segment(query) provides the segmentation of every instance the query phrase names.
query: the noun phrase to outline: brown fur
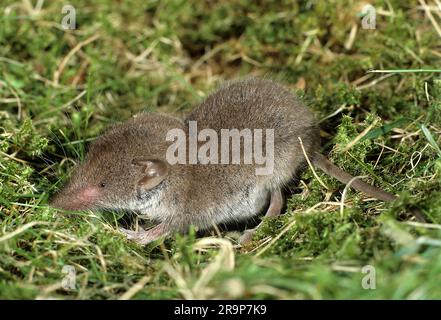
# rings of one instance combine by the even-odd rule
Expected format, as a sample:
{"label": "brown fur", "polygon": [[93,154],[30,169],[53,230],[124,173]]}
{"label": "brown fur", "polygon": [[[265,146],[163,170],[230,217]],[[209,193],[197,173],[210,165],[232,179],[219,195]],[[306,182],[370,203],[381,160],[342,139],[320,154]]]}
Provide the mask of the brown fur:
{"label": "brown fur", "polygon": [[[174,231],[186,231],[190,224],[203,229],[216,224],[249,218],[263,210],[271,193],[283,187],[305,167],[305,159],[297,137],[302,139],[306,152],[312,159],[319,146],[319,134],[312,114],[289,90],[277,83],[267,80],[250,79],[230,83],[211,95],[202,103],[183,121],[166,115],[146,113],[113,128],[93,142],[85,161],[74,173],[69,183],[52,202],[54,206],[72,210],[85,209],[111,208],[141,211],[148,216],[161,222],[167,233]],[[167,131],[174,128],[182,128],[188,132],[188,121],[197,121],[199,131],[205,128],[215,129],[220,136],[220,129],[274,129],[275,134],[274,149],[275,162],[273,174],[265,176],[255,176],[256,164],[224,165],[189,165],[168,165],[167,177],[156,187],[140,195],[137,191],[137,182],[144,177],[142,168],[131,164],[134,158],[158,159],[164,162],[166,151],[171,142],[164,141]],[[91,192],[79,195],[79,191],[89,186],[99,190],[99,196],[91,202],[87,195]]]}

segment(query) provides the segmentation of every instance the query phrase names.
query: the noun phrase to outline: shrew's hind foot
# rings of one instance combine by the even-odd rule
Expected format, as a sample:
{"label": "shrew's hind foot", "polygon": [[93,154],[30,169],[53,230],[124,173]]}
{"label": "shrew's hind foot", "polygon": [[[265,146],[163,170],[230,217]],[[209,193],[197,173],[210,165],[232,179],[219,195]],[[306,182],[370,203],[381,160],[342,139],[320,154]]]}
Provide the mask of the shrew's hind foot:
{"label": "shrew's hind foot", "polygon": [[[268,209],[265,215],[265,218],[275,217],[279,215],[280,215],[281,212],[283,207],[283,197],[282,193],[280,189],[279,189],[272,192],[271,197],[270,204]],[[244,245],[250,242],[255,233],[262,224],[263,223],[262,221],[259,225],[252,229],[245,230],[241,237],[238,240],[239,244]]]}

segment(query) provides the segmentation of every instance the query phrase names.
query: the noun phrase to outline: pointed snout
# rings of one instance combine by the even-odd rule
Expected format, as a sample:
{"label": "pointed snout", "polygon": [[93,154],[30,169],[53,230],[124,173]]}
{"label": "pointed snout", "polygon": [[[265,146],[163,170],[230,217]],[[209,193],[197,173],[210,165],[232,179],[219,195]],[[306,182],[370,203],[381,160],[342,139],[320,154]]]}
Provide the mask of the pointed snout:
{"label": "pointed snout", "polygon": [[66,188],[56,194],[49,204],[52,207],[65,210],[75,211],[91,209],[95,208],[99,199],[101,195],[100,190],[94,187],[84,187],[76,189]]}

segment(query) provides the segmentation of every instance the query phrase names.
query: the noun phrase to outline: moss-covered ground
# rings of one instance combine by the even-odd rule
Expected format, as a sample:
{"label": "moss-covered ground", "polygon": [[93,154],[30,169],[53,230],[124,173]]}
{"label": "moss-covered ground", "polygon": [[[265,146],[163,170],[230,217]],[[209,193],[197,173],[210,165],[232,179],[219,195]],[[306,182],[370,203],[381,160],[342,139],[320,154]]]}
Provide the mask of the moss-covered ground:
{"label": "moss-covered ground", "polygon": [[[358,1],[250,1],[246,0],[218,1],[177,0],[73,1],[76,12],[76,30],[61,29],[63,1],[2,0],[0,6],[0,298],[119,299],[229,298],[302,299],[441,299],[441,78],[435,69],[441,69],[441,12],[436,1],[375,1],[376,29],[363,29],[361,22],[362,3]],[[120,213],[92,212],[65,213],[48,207],[48,200],[66,181],[74,165],[84,157],[88,142],[110,124],[124,120],[141,111],[158,111],[179,115],[186,112],[224,81],[251,75],[278,78],[301,96],[320,121],[324,151],[338,165],[354,175],[368,176],[370,182],[400,196],[394,203],[383,203],[351,190],[344,191],[344,185],[317,171],[327,190],[307,169],[298,185],[292,187],[284,216],[267,222],[250,244],[243,248],[236,246],[234,232],[179,236],[144,247],[126,241],[115,229],[125,219]],[[64,266],[73,266],[76,273],[76,286],[69,291],[62,287],[69,269]],[[427,223],[420,223],[404,214],[415,206],[427,216]],[[364,289],[362,279],[375,270],[375,289]],[[372,70],[397,70],[401,72],[368,73]],[[414,69],[433,69],[427,73]]]}

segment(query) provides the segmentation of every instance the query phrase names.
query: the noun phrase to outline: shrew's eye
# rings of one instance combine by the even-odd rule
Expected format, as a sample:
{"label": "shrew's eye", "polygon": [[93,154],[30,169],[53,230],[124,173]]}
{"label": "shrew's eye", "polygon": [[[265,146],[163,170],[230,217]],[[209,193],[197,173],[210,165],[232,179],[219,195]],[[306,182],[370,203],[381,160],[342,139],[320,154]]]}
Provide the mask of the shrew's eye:
{"label": "shrew's eye", "polygon": [[100,185],[101,188],[103,188],[107,185],[106,184],[105,182],[101,182]]}

